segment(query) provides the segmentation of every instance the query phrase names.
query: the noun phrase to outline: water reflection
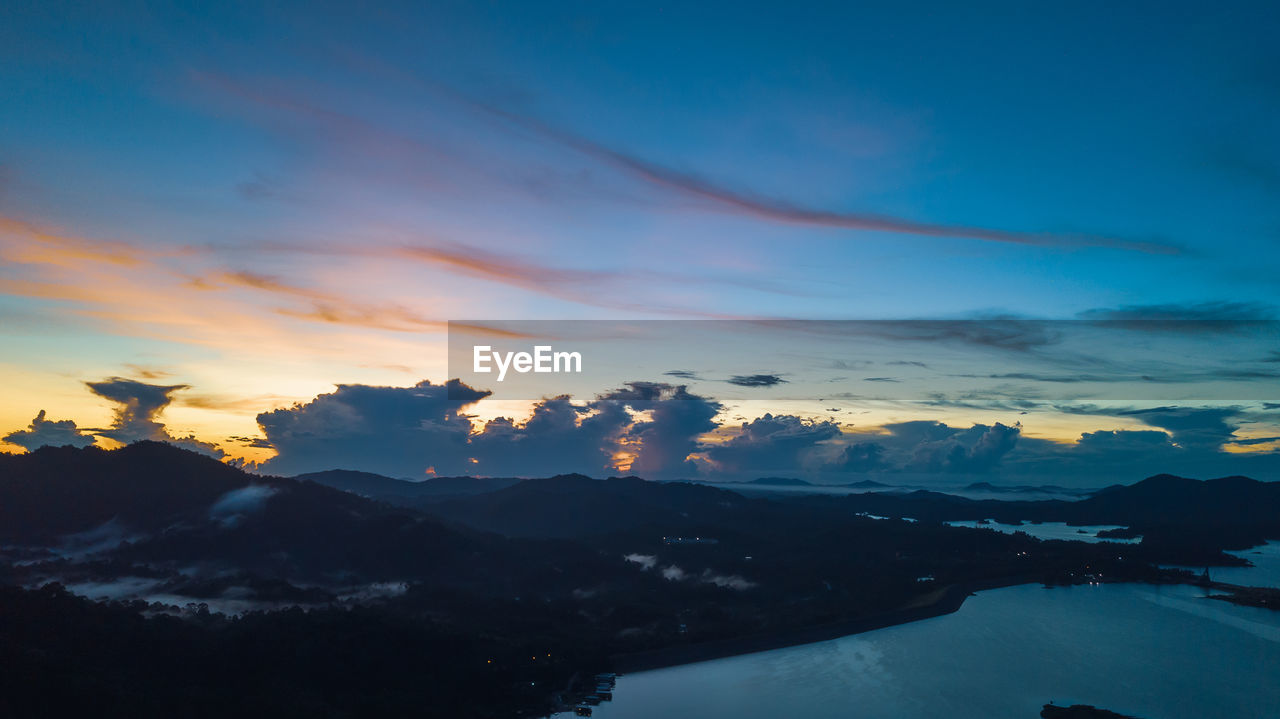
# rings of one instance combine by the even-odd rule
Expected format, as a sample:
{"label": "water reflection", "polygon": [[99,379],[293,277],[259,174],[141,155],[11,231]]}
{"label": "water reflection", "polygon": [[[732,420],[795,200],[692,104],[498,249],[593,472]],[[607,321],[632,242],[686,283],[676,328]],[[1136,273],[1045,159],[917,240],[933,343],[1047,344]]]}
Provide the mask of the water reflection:
{"label": "water reflection", "polygon": [[595,716],[610,719],[733,717],[739,719],[793,717],[946,718],[1036,717],[1043,703],[1089,703],[1151,719],[1201,719],[1208,716],[1280,717],[1280,683],[1273,681],[1280,666],[1280,613],[1206,600],[1202,590],[1185,586],[1107,585],[1048,589],[1029,585],[986,592],[970,599],[957,614],[831,641],[620,677],[612,702],[596,707]]}

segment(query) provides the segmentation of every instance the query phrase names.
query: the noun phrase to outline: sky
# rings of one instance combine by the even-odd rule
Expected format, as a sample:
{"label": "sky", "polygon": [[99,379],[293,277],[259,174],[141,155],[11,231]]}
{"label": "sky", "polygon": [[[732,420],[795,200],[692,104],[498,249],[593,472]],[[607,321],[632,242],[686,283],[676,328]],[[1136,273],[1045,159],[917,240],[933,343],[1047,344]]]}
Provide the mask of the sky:
{"label": "sky", "polygon": [[[46,444],[166,439],[279,474],[341,465],[412,477],[435,473],[643,472],[655,476],[742,476],[789,471],[832,481],[855,473],[1129,482],[1159,471],[1280,477],[1275,314],[1280,302],[1280,13],[1273,3],[1078,3],[1056,6],[1020,3],[641,3],[97,4],[17,1],[0,8],[0,428],[8,452]],[[448,397],[447,321],[968,320],[1012,317],[1073,321],[1233,320],[1262,331],[1196,334],[1217,359],[1205,371],[1237,373],[1230,392],[1070,395],[1060,379],[1099,375],[1078,365],[1036,366],[998,356],[982,375],[1023,375],[1022,384],[979,404],[944,377],[931,392],[877,402],[819,401],[787,362],[740,372],[781,377],[791,391],[744,392],[650,369],[559,399],[506,398],[468,378],[478,397]],[[1109,340],[1135,368],[1157,353],[1138,332]],[[666,371],[736,376],[725,368],[675,364]],[[882,364],[934,361],[937,344]],[[857,372],[852,381],[898,376],[886,365]]]}

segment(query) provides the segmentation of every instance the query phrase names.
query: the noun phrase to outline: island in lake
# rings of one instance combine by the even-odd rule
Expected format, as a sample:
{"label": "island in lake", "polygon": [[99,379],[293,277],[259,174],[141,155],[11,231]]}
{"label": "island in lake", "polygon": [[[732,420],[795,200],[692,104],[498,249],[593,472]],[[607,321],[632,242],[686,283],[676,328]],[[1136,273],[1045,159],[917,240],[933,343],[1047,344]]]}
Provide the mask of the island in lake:
{"label": "island in lake", "polygon": [[1138,719],[1135,717],[1120,714],[1088,705],[1075,705],[1064,707],[1049,704],[1045,706],[1039,715],[1044,719]]}

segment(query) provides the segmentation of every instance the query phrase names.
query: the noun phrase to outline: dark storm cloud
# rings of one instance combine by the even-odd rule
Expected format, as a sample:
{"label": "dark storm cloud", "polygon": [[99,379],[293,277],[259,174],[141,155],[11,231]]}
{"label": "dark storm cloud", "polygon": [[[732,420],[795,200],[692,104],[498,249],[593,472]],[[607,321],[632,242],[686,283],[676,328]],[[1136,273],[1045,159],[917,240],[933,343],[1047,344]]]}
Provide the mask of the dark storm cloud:
{"label": "dark storm cloud", "polygon": [[752,375],[735,375],[726,380],[727,383],[743,387],[770,387],[786,382],[786,380],[775,374],[754,374]]}
{"label": "dark storm cloud", "polygon": [[123,443],[129,443],[142,440],[162,441],[220,458],[224,453],[213,445],[190,437],[174,437],[157,417],[172,402],[174,393],[188,389],[189,385],[154,385],[120,377],[113,377],[99,382],[85,382],[86,386],[95,394],[118,404],[111,427],[92,431],[97,435],[110,438]]}
{"label": "dark storm cloud", "polygon": [[54,421],[46,419],[46,411],[40,410],[27,429],[14,431],[3,437],[3,441],[32,451],[42,446],[66,446],[85,447],[95,444],[96,438],[90,434],[80,431],[73,420]]}

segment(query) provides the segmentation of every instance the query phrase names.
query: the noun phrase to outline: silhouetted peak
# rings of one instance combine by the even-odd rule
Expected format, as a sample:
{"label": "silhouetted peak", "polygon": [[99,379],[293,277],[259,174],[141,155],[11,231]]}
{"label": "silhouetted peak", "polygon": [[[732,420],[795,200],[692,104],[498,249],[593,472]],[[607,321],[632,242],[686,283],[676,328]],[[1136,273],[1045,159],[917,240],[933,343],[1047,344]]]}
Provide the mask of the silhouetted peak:
{"label": "silhouetted peak", "polygon": [[592,477],[579,473],[569,473],[565,474],[558,474],[547,479],[557,481],[595,481]]}

